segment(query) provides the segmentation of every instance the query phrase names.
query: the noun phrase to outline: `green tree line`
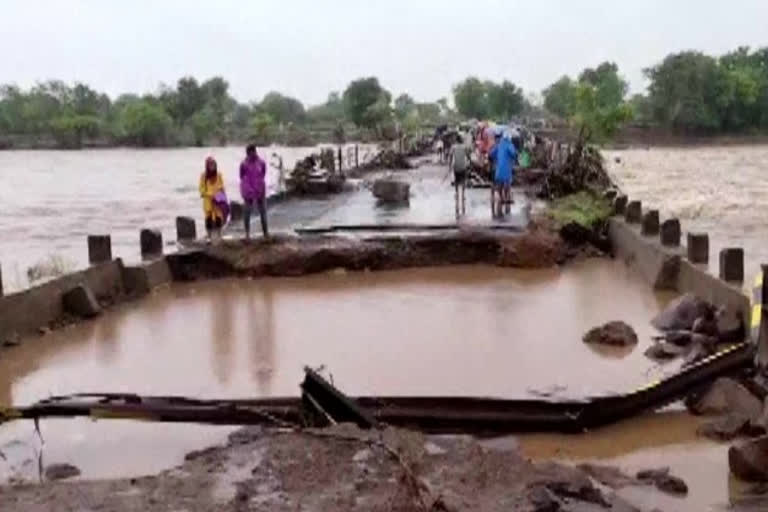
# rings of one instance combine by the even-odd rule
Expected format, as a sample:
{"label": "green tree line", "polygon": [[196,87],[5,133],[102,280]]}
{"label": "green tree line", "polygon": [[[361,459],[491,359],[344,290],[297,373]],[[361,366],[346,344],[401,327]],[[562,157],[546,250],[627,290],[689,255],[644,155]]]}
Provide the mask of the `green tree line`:
{"label": "green tree line", "polygon": [[418,103],[403,94],[393,104],[391,93],[382,87],[375,76],[352,81],[343,92],[331,92],[323,104],[306,107],[297,99],[272,91],[258,101],[241,104],[230,95],[228,82],[219,76],[199,83],[194,77],[183,77],[173,86],[162,85],[157,92],[143,95],[125,94],[113,99],[80,82],[70,85],[60,81],[46,81],[25,90],[10,84],[0,86],[0,146],[11,146],[19,140],[29,146],[55,145],[68,148],[78,148],[86,144],[125,145],[146,147],[254,141],[260,144],[278,143],[290,145],[306,145],[321,141],[342,141],[351,136],[370,139],[391,138],[404,131],[457,120],[457,114],[450,109],[445,98],[433,103]]}
{"label": "green tree line", "polygon": [[619,76],[617,64],[606,62],[594,69],[584,70],[576,79],[564,76],[543,91],[544,106],[551,113],[569,120],[593,116],[606,120],[605,127],[616,127],[611,118],[629,119],[686,134],[740,134],[763,133],[768,131],[768,47],[753,51],[746,47],[715,57],[692,51],[671,54],[659,63],[644,70],[649,83],[646,93],[627,97],[627,83]]}

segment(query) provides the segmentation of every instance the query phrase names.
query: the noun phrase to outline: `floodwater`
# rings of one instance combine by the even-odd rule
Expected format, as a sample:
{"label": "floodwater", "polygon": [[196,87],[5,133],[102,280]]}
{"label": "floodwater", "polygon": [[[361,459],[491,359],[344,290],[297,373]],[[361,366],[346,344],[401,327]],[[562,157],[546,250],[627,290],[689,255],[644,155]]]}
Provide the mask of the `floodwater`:
{"label": "floodwater", "polygon": [[683,411],[667,410],[659,413],[646,415],[580,435],[567,436],[544,434],[525,435],[513,441],[521,447],[525,455],[536,460],[549,460],[554,459],[574,463],[591,463],[618,467],[627,474],[633,476],[640,470],[670,467],[671,473],[682,478],[688,483],[689,493],[684,497],[669,496],[649,487],[628,487],[618,491],[621,496],[643,509],[707,511],[725,509],[745,491],[745,486],[729,476],[727,457],[729,444],[712,442],[697,436],[696,428],[707,420],[694,417]]}
{"label": "floodwater", "polygon": [[[217,147],[143,150],[133,149],[109,149],[70,151],[0,151],[0,176],[4,183],[0,190],[0,261],[6,293],[28,287],[27,268],[39,262],[53,260],[57,267],[70,270],[87,265],[86,235],[91,234],[111,234],[113,255],[132,262],[139,259],[139,230],[146,227],[160,229],[166,242],[175,240],[175,216],[186,215],[198,219],[202,216],[197,183],[208,154],[216,158],[230,198],[239,200],[238,166],[244,155],[242,147]],[[278,173],[272,153],[282,155],[284,169],[292,169],[296,161],[317,150],[313,148],[268,147],[259,150],[269,165],[267,179],[268,191],[277,192]],[[360,146],[360,159],[370,154],[373,146]]]}
{"label": "floodwater", "polygon": [[[656,295],[619,261],[589,260],[558,270],[513,270],[494,267],[468,266],[375,273],[346,273],[287,279],[227,280],[172,286],[136,303],[106,313],[102,318],[22,344],[0,358],[0,403],[27,404],[53,394],[109,391],[220,397],[298,396],[303,365],[324,366],[337,385],[348,394],[453,395],[524,397],[540,391],[573,397],[629,390],[674,369],[656,367],[641,354],[650,341],[650,319],[670,297]],[[222,439],[231,429],[203,427],[81,420],[46,420],[42,422],[44,462],[70,462],[80,467],[85,477],[105,477],[148,473],[177,464],[185,452]],[[0,427],[0,449],[10,456],[5,471],[32,477],[36,473],[35,451],[40,448],[31,423],[14,423]],[[635,326],[641,341],[635,348],[600,351],[581,342],[581,334],[595,325],[620,318]]]}
{"label": "floodwater", "polygon": [[[631,197],[642,200],[644,209],[659,209],[662,219],[674,216],[680,218],[683,230],[708,232],[710,237],[710,268],[716,274],[720,249],[727,247],[743,247],[745,252],[745,276],[749,284],[760,269],[760,263],[768,263],[768,246],[764,243],[768,236],[768,178],[768,145],[728,146],[715,147],[635,149],[606,152],[606,159],[611,173],[624,192]],[[621,160],[620,164],[615,162],[617,155]]]}

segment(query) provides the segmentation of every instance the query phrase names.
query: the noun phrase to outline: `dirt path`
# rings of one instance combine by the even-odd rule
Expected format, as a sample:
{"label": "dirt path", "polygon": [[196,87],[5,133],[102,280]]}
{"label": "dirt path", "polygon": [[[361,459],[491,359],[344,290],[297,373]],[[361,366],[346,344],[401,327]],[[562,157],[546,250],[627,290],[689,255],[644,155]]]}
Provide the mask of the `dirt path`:
{"label": "dirt path", "polygon": [[616,497],[610,489],[597,487],[581,470],[553,463],[534,464],[523,458],[517,450],[499,451],[487,449],[466,436],[427,438],[417,433],[395,430],[364,432],[352,426],[342,425],[327,430],[302,432],[243,429],[231,435],[226,446],[211,448],[188,454],[181,466],[157,475],[129,480],[57,482],[0,489],[0,510],[32,512],[99,511],[291,511],[303,510],[336,511],[536,511],[563,510],[584,511],[611,510],[631,511],[640,510]]}

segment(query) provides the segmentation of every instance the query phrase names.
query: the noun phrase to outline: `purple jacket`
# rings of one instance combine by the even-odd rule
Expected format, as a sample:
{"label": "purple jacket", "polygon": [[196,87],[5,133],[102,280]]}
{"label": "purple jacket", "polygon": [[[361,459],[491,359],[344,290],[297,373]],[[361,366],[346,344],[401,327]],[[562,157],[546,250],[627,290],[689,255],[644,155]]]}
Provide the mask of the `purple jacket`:
{"label": "purple jacket", "polygon": [[252,161],[247,158],[243,160],[240,166],[240,189],[242,198],[247,201],[264,198],[266,188],[265,184],[266,170],[266,164],[258,155]]}

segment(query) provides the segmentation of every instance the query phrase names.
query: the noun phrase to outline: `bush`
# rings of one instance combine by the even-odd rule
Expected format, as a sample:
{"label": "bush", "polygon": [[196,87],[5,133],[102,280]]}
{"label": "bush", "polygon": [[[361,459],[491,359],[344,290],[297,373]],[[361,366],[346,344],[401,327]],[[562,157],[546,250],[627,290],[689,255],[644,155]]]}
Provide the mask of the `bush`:
{"label": "bush", "polygon": [[555,201],[552,205],[550,210],[550,214],[557,224],[561,226],[574,222],[584,227],[591,229],[606,221],[610,216],[612,212],[611,204],[605,199],[587,191],[583,191],[578,193],[566,196]]}

